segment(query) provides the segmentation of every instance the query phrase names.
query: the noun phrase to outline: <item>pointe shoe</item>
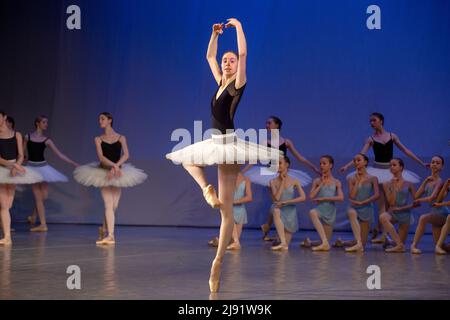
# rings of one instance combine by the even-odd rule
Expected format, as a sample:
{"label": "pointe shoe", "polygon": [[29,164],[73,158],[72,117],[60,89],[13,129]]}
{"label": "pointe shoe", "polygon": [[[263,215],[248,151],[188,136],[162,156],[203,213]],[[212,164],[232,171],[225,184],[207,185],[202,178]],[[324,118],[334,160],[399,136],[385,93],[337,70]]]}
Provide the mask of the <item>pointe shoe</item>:
{"label": "pointe shoe", "polygon": [[98,240],[96,241],[100,241],[105,238],[106,234],[106,229],[102,226],[98,228]]}
{"label": "pointe shoe", "polygon": [[323,252],[331,251],[330,250],[330,246],[328,243],[327,245],[321,244],[321,245],[314,247],[312,247],[312,251]]}
{"label": "pointe shoe", "polygon": [[397,245],[391,248],[385,249],[385,252],[390,253],[404,253],[405,251],[405,249],[403,245]]}
{"label": "pointe shoe", "polygon": [[7,246],[12,245],[12,240],[9,238],[2,238],[4,239],[0,239],[0,245]]}
{"label": "pointe shoe", "polygon": [[203,189],[203,195],[206,201],[211,207],[215,209],[220,208],[221,203],[217,196],[216,191],[212,185],[210,184],[204,188]]}
{"label": "pointe shoe", "polygon": [[96,243],[98,245],[113,245],[115,244],[115,240],[114,237],[113,237],[110,236],[106,237],[101,240],[97,240]]}
{"label": "pointe shoe", "polygon": [[221,262],[217,260],[214,260],[211,268],[211,272],[209,280],[210,293],[217,293],[219,289],[220,283],[220,276]]}
{"label": "pointe shoe", "polygon": [[446,255],[447,253],[443,248],[436,246],[435,249],[435,253],[439,255]]}
{"label": "pointe shoe", "polygon": [[345,249],[345,252],[352,253],[360,252],[364,252],[364,247],[361,245],[356,245]]}
{"label": "pointe shoe", "polygon": [[235,243],[235,242],[233,243],[229,245],[228,245],[226,249],[229,250],[240,250],[241,248],[241,247],[240,243]]}
{"label": "pointe shoe", "polygon": [[421,254],[422,252],[421,250],[415,247],[411,247],[410,250],[412,254]]}
{"label": "pointe shoe", "polygon": [[274,251],[288,251],[288,246],[286,245],[279,244],[279,245],[271,247],[271,250]]}
{"label": "pointe shoe", "polygon": [[34,227],[29,230],[32,232],[46,232],[48,231],[48,227],[45,225],[39,225],[41,226]]}

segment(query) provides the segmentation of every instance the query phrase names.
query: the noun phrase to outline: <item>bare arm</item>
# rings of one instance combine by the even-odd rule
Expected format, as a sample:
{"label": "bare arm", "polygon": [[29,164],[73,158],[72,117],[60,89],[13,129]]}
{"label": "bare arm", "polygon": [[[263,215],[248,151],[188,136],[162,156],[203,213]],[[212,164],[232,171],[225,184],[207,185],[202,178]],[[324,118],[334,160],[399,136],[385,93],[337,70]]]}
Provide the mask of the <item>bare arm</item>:
{"label": "bare arm", "polygon": [[320,190],[321,185],[320,181],[321,182],[320,178],[316,178],[313,182],[312,189],[311,187],[310,196],[309,194],[310,199],[315,200],[315,198]]}
{"label": "bare arm", "polygon": [[349,199],[351,200],[355,199],[355,198],[357,194],[356,178],[354,177],[353,177],[348,180],[349,195]]}
{"label": "bare arm", "polygon": [[46,143],[46,144],[59,158],[67,163],[72,165],[76,167],[78,164],[69,158],[60,151],[56,146],[52,140],[48,139]]}
{"label": "bare arm", "polygon": [[284,187],[285,187],[285,180],[284,178],[281,182],[279,187],[277,188],[274,180],[271,180],[270,185],[271,188],[272,200],[275,202],[281,201],[280,200]]}
{"label": "bare arm", "polygon": [[393,190],[392,191],[392,186],[390,182],[386,182],[384,183],[383,184],[383,189],[386,196],[386,199],[389,205],[389,207],[395,206],[395,194]]}
{"label": "bare arm", "polygon": [[415,197],[416,201],[419,202],[431,202],[436,199],[442,186],[442,182],[440,181],[435,184],[435,185],[432,193],[427,197],[418,197],[419,191],[416,192]]}
{"label": "bare arm", "polygon": [[440,191],[437,197],[436,202],[441,202],[446,196],[450,187],[450,178],[448,179],[447,179]]}
{"label": "bare arm", "polygon": [[421,165],[425,167],[427,167],[427,164],[420,159],[410,150],[400,142],[400,140],[397,135],[393,134],[392,134],[394,142],[400,150],[406,154],[409,157],[417,162]]}
{"label": "bare arm", "polygon": [[246,69],[247,49],[247,45],[245,36],[242,25],[237,19],[232,18],[226,20],[229,22],[225,25],[228,27],[234,26],[236,29],[238,49],[238,56],[239,54],[236,80],[235,85],[235,89],[239,89],[244,86],[247,80],[246,75]]}
{"label": "bare arm", "polygon": [[287,147],[298,161],[301,162],[307,166],[313,171],[317,174],[320,175],[321,173],[317,168],[317,167],[313,165],[310,161],[300,154],[296,148],[295,147],[292,141],[288,139],[285,139],[285,142]]}
{"label": "bare arm", "polygon": [[379,187],[378,179],[375,177],[373,177],[371,182],[373,187],[374,193],[372,196],[365,200],[360,202],[361,203],[359,204],[363,206],[375,201],[379,198],[380,194]]}
{"label": "bare arm", "polygon": [[[369,136],[366,141],[363,147],[360,152],[362,154],[366,154],[369,150],[373,143],[372,139]],[[350,161],[342,167],[341,167],[339,171],[342,173],[346,171],[353,163],[353,160]]]}
{"label": "bare arm", "polygon": [[298,192],[299,196],[295,198],[288,200],[282,201],[282,205],[291,205],[297,203],[302,202],[306,200],[306,196],[305,193],[298,180],[295,180],[295,181],[294,185]]}
{"label": "bare arm", "polygon": [[245,196],[235,201],[234,202],[235,205],[247,203],[252,201],[253,200],[252,195],[251,184],[250,180],[246,178],[245,181]]}
{"label": "bare arm", "polygon": [[314,200],[319,201],[342,201],[344,200],[344,196],[341,182],[338,180],[336,180],[337,194],[336,196],[332,197],[325,197],[317,198]]}
{"label": "bare arm", "polygon": [[[402,211],[406,210],[411,209],[417,206],[415,201],[412,202],[412,203],[402,206],[395,206],[390,209],[394,212],[398,211]],[[410,182],[408,189],[414,200],[415,190],[414,185],[411,183]]]}
{"label": "bare arm", "polygon": [[414,194],[415,199],[419,199],[422,194],[424,193],[426,185],[430,180],[431,176],[430,176],[426,178],[421,184],[415,195]]}
{"label": "bare arm", "polygon": [[125,163],[129,158],[129,152],[127,143],[126,138],[125,136],[121,136],[119,139],[120,144],[121,142],[123,152],[121,157],[117,163],[117,167],[118,165],[119,167]]}
{"label": "bare arm", "polygon": [[217,54],[218,40],[219,34],[223,34],[223,25],[221,24],[214,24],[211,36],[209,43],[206,57],[211,70],[214,77],[217,83],[220,85],[221,80],[222,76],[219,65],[217,61]]}
{"label": "bare arm", "polygon": [[24,158],[24,153],[23,140],[22,135],[18,132],[16,132],[17,146],[18,155],[16,161],[16,162],[18,165],[22,165]]}
{"label": "bare arm", "polygon": [[95,140],[96,149],[98,160],[99,158],[100,163],[104,165],[110,167],[114,167],[118,165],[105,157],[104,156],[101,147],[101,139],[98,137],[96,137]]}

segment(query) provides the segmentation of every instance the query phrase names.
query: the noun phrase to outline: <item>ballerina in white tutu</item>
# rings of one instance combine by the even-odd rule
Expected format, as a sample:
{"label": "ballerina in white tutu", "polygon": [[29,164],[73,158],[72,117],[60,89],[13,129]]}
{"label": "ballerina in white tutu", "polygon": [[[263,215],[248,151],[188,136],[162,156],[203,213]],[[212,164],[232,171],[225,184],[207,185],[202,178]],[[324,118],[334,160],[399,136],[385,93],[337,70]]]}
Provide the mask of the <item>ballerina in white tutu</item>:
{"label": "ballerina in white tutu", "polygon": [[[48,164],[45,158],[44,154],[46,147],[53,151],[60,159],[77,168],[78,164],[62,153],[51,139],[44,135],[44,133],[48,128],[48,117],[41,115],[36,118],[34,124],[36,129],[33,133],[25,135],[24,140],[24,148],[27,152],[27,166],[31,167],[42,175],[44,181],[32,185],[32,189],[35,200],[35,206],[32,215],[28,217],[28,220],[32,226],[30,231],[35,232],[45,232],[49,230],[46,223],[45,206],[45,201],[48,197],[48,183],[63,182],[67,182],[68,178]],[[37,216],[39,216],[40,224],[39,226],[33,227],[34,226]]]}
{"label": "ballerina in white tutu", "polygon": [[3,233],[3,237],[0,241],[0,245],[12,245],[11,234],[11,224],[10,209],[12,206],[15,194],[16,184],[32,184],[42,181],[41,175],[32,169],[26,169],[22,166],[23,158],[23,139],[21,134],[12,130],[7,126],[6,119],[7,117],[5,113],[0,111],[0,211]]}
{"label": "ballerina in white tutu", "polygon": [[[274,116],[270,116],[266,122],[266,129],[269,133],[269,138],[267,144],[270,147],[278,145],[279,150],[283,152],[286,157],[288,149],[298,161],[306,166],[315,173],[319,175],[321,174],[317,167],[299,152],[296,148],[293,141],[280,135],[280,133],[283,124],[281,118]],[[253,165],[249,163],[242,171],[246,177],[248,177],[251,181],[253,183],[268,187],[271,181],[277,177],[277,173],[270,170],[268,166]],[[310,184],[312,180],[308,173],[302,171],[289,168],[288,175],[298,180],[303,188]],[[269,211],[267,223],[260,226],[263,233],[263,239],[267,241],[273,240],[268,235],[268,234],[273,223],[273,216]],[[276,136],[271,135],[272,131],[277,132]]]}
{"label": "ballerina in white tutu", "polygon": [[99,115],[99,123],[101,128],[104,129],[104,134],[95,138],[95,142],[96,150],[99,162],[87,164],[76,168],[74,172],[74,177],[77,182],[85,186],[91,186],[100,188],[105,207],[105,215],[103,227],[99,227],[99,239],[95,242],[100,245],[110,245],[115,244],[114,230],[115,222],[115,213],[118,207],[121,194],[121,188],[135,186],[145,181],[147,176],[142,170],[135,168],[132,164],[125,163],[129,158],[129,152],[125,136],[119,134],[112,128],[113,122],[113,118],[110,113],[104,112]]}
{"label": "ballerina in white tutu", "polygon": [[[413,152],[403,145],[398,136],[391,132],[386,131],[384,127],[384,116],[377,112],[373,112],[370,117],[370,126],[374,129],[374,133],[372,136],[368,137],[360,153],[365,155],[372,147],[375,158],[374,165],[367,167],[367,174],[377,177],[380,184],[380,191],[381,189],[381,184],[389,181],[394,177],[390,171],[390,162],[393,158],[394,144],[406,155],[417,162],[422,166],[427,167],[429,165],[416,156]],[[413,183],[417,183],[420,181],[420,177],[416,174],[408,170],[403,170],[403,180]],[[386,199],[384,193],[380,192],[380,196],[377,202],[378,210],[379,215],[380,214],[386,211]],[[372,243],[383,243],[386,241],[385,232],[380,239],[375,239],[381,225],[377,225],[379,226],[373,230],[372,239]],[[339,169],[341,173],[345,172],[352,165],[352,161],[351,161]],[[353,176],[357,172],[353,172],[347,175],[347,179]]]}
{"label": "ballerina in white tutu", "polygon": [[[213,134],[212,138],[191,145],[166,155],[166,157],[176,163],[181,163],[202,189],[206,201],[214,208],[220,208],[221,216],[221,223],[219,241],[216,256],[212,264],[209,282],[211,292],[218,292],[221,264],[225,251],[231,240],[234,222],[233,213],[233,201],[236,182],[241,163],[254,160],[275,161],[277,165],[280,154],[278,150],[239,139],[234,132],[233,118],[246,85],[246,67],[247,49],[245,37],[241,23],[235,19],[228,19],[227,25],[219,24],[214,24],[208,48],[207,59],[213,75],[219,87],[212,99],[211,107],[212,119],[212,127],[218,134]],[[222,56],[221,69],[216,59],[218,39],[224,28],[235,27],[237,32],[238,54],[231,52],[227,52]],[[204,172],[204,166],[218,164],[218,197],[213,186],[207,182]]]}

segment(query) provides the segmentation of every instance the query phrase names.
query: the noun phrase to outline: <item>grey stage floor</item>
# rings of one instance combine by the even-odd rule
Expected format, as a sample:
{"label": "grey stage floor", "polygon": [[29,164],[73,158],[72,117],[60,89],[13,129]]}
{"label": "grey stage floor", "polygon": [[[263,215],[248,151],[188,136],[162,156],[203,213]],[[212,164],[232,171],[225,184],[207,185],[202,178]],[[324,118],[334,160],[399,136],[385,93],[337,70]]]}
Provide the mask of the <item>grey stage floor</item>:
{"label": "grey stage floor", "polygon": [[[215,229],[141,227],[117,227],[117,246],[108,248],[95,246],[96,226],[70,225],[51,225],[48,234],[30,234],[24,225],[18,225],[13,236],[14,244],[12,248],[0,247],[0,299],[7,299],[322,299],[450,299],[450,256],[434,256],[430,235],[425,236],[422,245],[425,251],[423,255],[399,254],[386,254],[378,247],[370,247],[365,254],[346,254],[341,250],[335,249],[328,253],[316,253],[298,247],[298,242],[306,233],[297,234],[289,252],[271,252],[269,243],[262,242],[258,230],[245,230],[242,238],[243,246],[241,252],[228,252],[224,264],[220,293],[210,297],[208,286],[209,269],[215,250],[206,246],[206,241],[217,233]],[[381,290],[368,290],[366,284],[368,276],[366,269],[369,265],[378,265],[381,269]],[[68,290],[66,283],[70,275],[65,272],[69,265],[78,265],[81,270],[81,290]],[[348,238],[352,234],[339,234]]]}

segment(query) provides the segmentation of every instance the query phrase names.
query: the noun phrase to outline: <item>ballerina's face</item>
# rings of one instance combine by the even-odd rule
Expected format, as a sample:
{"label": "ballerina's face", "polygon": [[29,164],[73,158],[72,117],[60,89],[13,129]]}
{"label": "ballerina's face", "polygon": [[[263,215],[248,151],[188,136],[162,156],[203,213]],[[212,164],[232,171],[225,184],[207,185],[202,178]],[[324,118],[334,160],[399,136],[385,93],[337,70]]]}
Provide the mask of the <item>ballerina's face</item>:
{"label": "ballerina's face", "polygon": [[441,158],[436,156],[434,156],[431,161],[430,167],[433,173],[434,172],[440,172],[442,170],[443,166],[443,162]]}
{"label": "ballerina's face", "polygon": [[360,169],[365,167],[367,166],[367,162],[362,155],[358,154],[353,159],[353,163],[356,169]]}
{"label": "ballerina's face", "polygon": [[238,62],[238,58],[235,53],[229,52],[228,52],[223,55],[221,64],[222,72],[224,75],[229,76],[236,74],[237,70]]}
{"label": "ballerina's face", "polygon": [[370,118],[370,124],[373,129],[377,129],[382,128],[383,124],[383,121],[379,118],[376,116],[372,115]]}
{"label": "ballerina's face", "polygon": [[322,173],[326,173],[330,172],[333,166],[333,165],[329,159],[325,157],[322,157],[320,160],[320,169]]}
{"label": "ballerina's face", "polygon": [[397,159],[392,159],[390,162],[390,172],[394,175],[403,171],[403,168],[400,163]]}
{"label": "ballerina's face", "polygon": [[270,130],[279,129],[279,127],[274,120],[275,119],[269,118],[266,121],[266,130]]}
{"label": "ballerina's face", "polygon": [[279,173],[283,173],[287,172],[288,168],[289,168],[289,164],[287,160],[286,162],[286,159],[282,157],[279,162],[278,174]]}
{"label": "ballerina's face", "polygon": [[40,122],[37,123],[37,128],[43,131],[47,130],[48,128],[48,119],[46,118],[42,118]]}
{"label": "ballerina's face", "polygon": [[110,126],[111,126],[112,120],[113,119],[109,119],[107,116],[103,115],[100,115],[99,118],[99,124],[102,129],[104,129]]}

